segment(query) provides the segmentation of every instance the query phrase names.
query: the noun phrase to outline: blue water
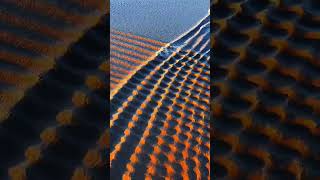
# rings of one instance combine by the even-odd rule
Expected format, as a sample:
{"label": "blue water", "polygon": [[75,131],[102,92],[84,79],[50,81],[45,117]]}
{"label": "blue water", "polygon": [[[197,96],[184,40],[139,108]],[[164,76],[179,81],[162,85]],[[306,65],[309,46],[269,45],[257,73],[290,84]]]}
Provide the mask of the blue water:
{"label": "blue water", "polygon": [[110,0],[110,14],[111,28],[126,32],[127,32],[165,42],[170,42],[188,30],[193,26],[208,13],[210,0]]}

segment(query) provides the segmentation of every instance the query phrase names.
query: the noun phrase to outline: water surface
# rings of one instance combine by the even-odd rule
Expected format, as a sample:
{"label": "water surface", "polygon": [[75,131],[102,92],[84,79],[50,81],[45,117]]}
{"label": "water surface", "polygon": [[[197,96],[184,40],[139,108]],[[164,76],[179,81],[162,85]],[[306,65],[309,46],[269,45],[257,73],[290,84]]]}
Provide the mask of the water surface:
{"label": "water surface", "polygon": [[111,0],[110,3],[110,23],[112,28],[125,32],[127,32],[165,42],[169,42],[173,40],[196,24],[201,19],[208,13],[209,7],[209,0]]}

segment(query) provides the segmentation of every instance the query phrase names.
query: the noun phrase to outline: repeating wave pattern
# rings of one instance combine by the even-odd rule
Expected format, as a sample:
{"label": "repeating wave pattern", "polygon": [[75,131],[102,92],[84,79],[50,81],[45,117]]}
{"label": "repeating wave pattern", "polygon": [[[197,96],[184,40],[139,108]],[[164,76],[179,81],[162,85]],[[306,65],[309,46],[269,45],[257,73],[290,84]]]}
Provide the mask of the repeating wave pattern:
{"label": "repeating wave pattern", "polygon": [[125,81],[127,77],[129,77],[134,74],[137,69],[153,58],[157,51],[159,51],[162,47],[166,45],[166,43],[161,42],[150,39],[126,33],[111,29],[110,42],[110,56],[111,54],[110,63],[110,86],[111,94],[113,94],[113,90],[120,86]]}
{"label": "repeating wave pattern", "polygon": [[105,155],[107,151],[108,139],[106,111],[107,103],[106,95],[108,90],[108,65],[106,61],[109,55],[107,39],[108,9],[108,2],[99,0],[56,0],[52,1],[40,0],[1,0],[0,5],[0,145],[0,179],[24,180],[29,179],[63,180],[68,179],[107,179],[109,174]]}
{"label": "repeating wave pattern", "polygon": [[[98,39],[105,34],[103,31],[105,25],[104,23],[91,30],[74,46],[70,50],[57,64],[55,68],[47,73],[26,95],[22,101],[18,103],[9,119],[1,124],[2,130],[1,141],[8,146],[1,149],[1,165],[12,165],[8,172],[12,179],[26,178],[33,179],[70,179],[74,171],[74,176],[91,176],[85,174],[81,175],[81,172],[85,173],[84,168],[90,168],[99,170],[101,174],[91,173],[102,179],[107,177],[107,170],[105,166],[106,160],[103,153],[106,153],[106,135],[105,110],[107,103],[105,99],[107,88],[106,76],[103,68],[105,61],[105,42]],[[10,159],[15,160],[15,164],[10,163]]]}
{"label": "repeating wave pattern", "polygon": [[67,50],[70,44],[78,40],[86,30],[97,23],[102,15],[106,13],[106,9],[107,5],[106,1],[101,1],[93,0],[92,2],[71,0],[63,2],[58,1],[6,0],[0,1],[0,111],[0,121],[5,120],[10,114],[10,110],[19,100],[23,98],[25,91],[37,83],[42,75],[54,66],[55,60],[64,54]]}
{"label": "repeating wave pattern", "polygon": [[111,177],[115,179],[152,179],[163,178],[180,179],[184,178],[195,179],[210,179],[210,101],[210,19],[208,15],[192,29],[173,42],[165,45],[158,51],[155,57],[138,68],[134,74],[130,75],[111,98],[110,109],[110,133],[111,137],[110,150],[110,163]]}
{"label": "repeating wave pattern", "polygon": [[320,166],[319,156],[320,150],[319,142],[320,104],[320,65],[319,61],[320,17],[319,1],[308,0],[214,0],[212,8],[212,47],[214,51],[214,59],[211,64],[213,70],[212,79],[212,88],[213,92],[212,101],[213,137],[213,173],[214,179],[320,179],[320,174],[318,170]]}

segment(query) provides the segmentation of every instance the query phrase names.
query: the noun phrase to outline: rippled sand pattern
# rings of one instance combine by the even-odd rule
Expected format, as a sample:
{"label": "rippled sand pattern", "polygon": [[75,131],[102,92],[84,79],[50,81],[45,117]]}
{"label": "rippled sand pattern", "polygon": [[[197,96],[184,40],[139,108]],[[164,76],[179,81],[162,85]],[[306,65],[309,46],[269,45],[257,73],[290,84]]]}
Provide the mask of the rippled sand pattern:
{"label": "rippled sand pattern", "polygon": [[61,56],[68,49],[69,45],[79,39],[84,31],[98,22],[100,17],[105,13],[106,1],[81,2],[73,1],[64,3],[70,3],[82,10],[69,12],[57,4],[47,2],[35,3],[35,1],[25,0],[21,1],[15,0],[3,0],[0,4],[0,59],[0,121],[4,120],[9,116],[11,108],[24,96],[25,91],[37,83],[40,79],[40,75],[46,72],[54,66],[55,59]]}
{"label": "rippled sand pattern", "polygon": [[320,116],[320,65],[319,61],[320,17],[319,1],[303,0],[270,1],[266,0],[245,0],[239,1],[215,0],[212,10],[212,24],[214,59],[211,64],[213,71],[217,74],[212,74],[212,88],[214,93],[212,102],[213,128],[214,133],[213,154],[213,171],[214,179],[320,179],[320,174],[318,170],[320,166],[319,156],[320,150],[319,142],[320,136],[319,122]]}
{"label": "rippled sand pattern", "polygon": [[56,65],[54,70],[49,71],[41,81],[27,93],[23,100],[14,108],[14,113],[1,126],[7,131],[2,131],[1,141],[6,144],[12,150],[8,151],[3,147],[0,155],[2,160],[1,165],[9,164],[8,175],[13,179],[35,179],[39,178],[48,179],[77,179],[87,177],[87,178],[104,179],[108,177],[105,155],[107,152],[107,131],[105,114],[105,110],[107,103],[105,99],[107,88],[105,65],[105,58],[101,58],[105,53],[105,42],[98,39],[104,35],[105,24],[101,23],[96,27],[88,32]]}
{"label": "rippled sand pattern", "polygon": [[110,90],[112,96],[114,90],[121,87],[123,83],[125,83],[127,79],[131,77],[138,69],[152,59],[161,48],[167,44],[162,42],[161,42],[150,39],[118,31],[112,29],[110,37],[111,38],[110,43],[110,56],[111,54],[110,63]]}
{"label": "rippled sand pattern", "polygon": [[33,180],[37,179],[50,180],[79,179],[108,179],[108,174],[105,156],[107,147],[106,105],[107,105],[106,93],[108,89],[106,61],[107,57],[107,26],[108,20],[107,1],[96,0],[88,1],[83,0],[47,1],[19,0],[1,0],[0,5],[0,143],[0,179],[24,180],[28,179]]}
{"label": "rippled sand pattern", "polygon": [[111,141],[110,148],[110,160],[111,176],[115,179],[151,179],[164,178],[179,179],[183,178],[196,179],[209,179],[210,171],[210,127],[209,122],[210,114],[209,110],[210,102],[210,24],[208,16],[190,31],[177,40],[163,47],[155,57],[139,68],[115,94],[111,99],[110,110],[111,115],[110,120]]}

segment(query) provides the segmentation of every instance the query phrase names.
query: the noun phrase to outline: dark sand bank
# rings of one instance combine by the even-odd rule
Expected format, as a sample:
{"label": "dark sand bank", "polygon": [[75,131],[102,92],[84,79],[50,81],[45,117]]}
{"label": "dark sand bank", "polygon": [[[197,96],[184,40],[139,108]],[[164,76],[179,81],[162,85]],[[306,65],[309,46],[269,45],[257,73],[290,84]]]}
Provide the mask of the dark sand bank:
{"label": "dark sand bank", "polygon": [[[0,179],[40,179],[53,180],[90,178],[95,179],[107,179],[109,172],[104,168],[107,163],[105,156],[107,148],[106,129],[107,120],[106,111],[107,102],[105,95],[107,88],[107,74],[106,61],[108,54],[108,33],[107,25],[109,19],[106,10],[107,1],[98,0],[86,1],[71,0],[55,1],[32,1],[4,0],[0,3],[0,137]],[[100,157],[99,167],[90,165],[91,160]]]}

